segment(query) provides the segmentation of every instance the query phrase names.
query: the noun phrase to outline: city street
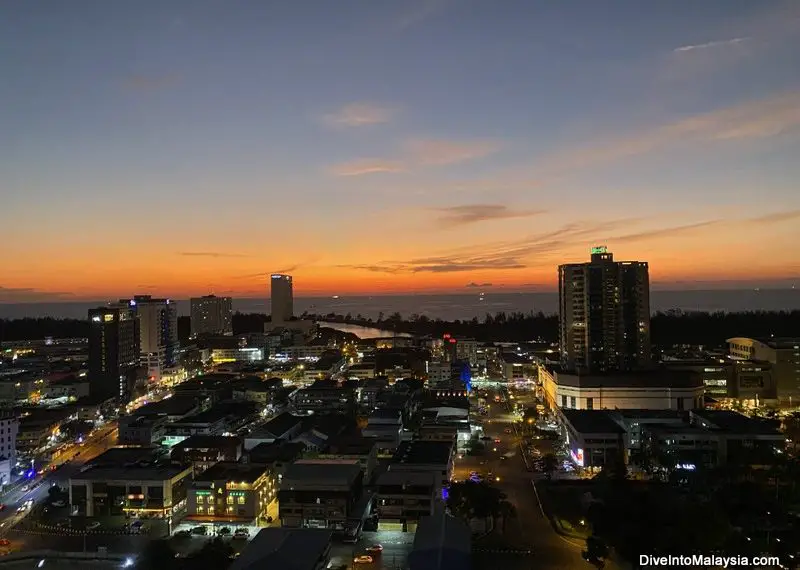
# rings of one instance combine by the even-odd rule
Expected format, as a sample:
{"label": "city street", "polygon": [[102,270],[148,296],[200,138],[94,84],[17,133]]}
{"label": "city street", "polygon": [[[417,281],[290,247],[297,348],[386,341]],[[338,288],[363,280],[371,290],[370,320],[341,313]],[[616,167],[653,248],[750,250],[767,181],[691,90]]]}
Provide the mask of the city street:
{"label": "city street", "polygon": [[[457,462],[458,474],[456,478],[460,480],[468,476],[470,471],[476,471],[485,476],[491,471],[494,484],[500,488],[517,510],[517,517],[509,524],[505,534],[510,544],[518,548],[528,548],[533,551],[530,556],[510,555],[494,552],[481,553],[480,541],[476,544],[475,565],[479,568],[536,568],[558,570],[589,567],[588,563],[582,559],[581,552],[585,545],[579,541],[556,534],[549,520],[541,510],[532,483],[532,473],[528,472],[520,451],[520,439],[514,432],[513,417],[504,404],[492,402],[483,423],[485,434],[493,440],[487,443],[486,452],[481,456],[465,456]],[[501,443],[493,443],[498,438]]]}
{"label": "city street", "polygon": [[[15,486],[0,498],[5,507],[0,513],[0,537],[8,539],[12,542],[10,550],[15,551],[23,549],[52,548],[54,540],[60,546],[62,538],[73,542],[79,538],[73,536],[67,537],[41,536],[15,531],[14,527],[24,520],[30,511],[47,498],[50,487],[54,484],[67,487],[71,476],[78,471],[83,464],[96,457],[115,444],[117,432],[116,426],[110,426],[100,430],[84,442],[71,447],[67,453],[62,455],[61,461],[57,460],[52,464],[60,466],[54,470],[46,468],[43,474]],[[28,501],[32,501],[31,506],[22,512],[17,510]],[[75,550],[82,550],[82,539],[80,539],[81,545],[76,546]],[[65,543],[64,550],[70,550]],[[41,542],[40,546],[31,546]]]}

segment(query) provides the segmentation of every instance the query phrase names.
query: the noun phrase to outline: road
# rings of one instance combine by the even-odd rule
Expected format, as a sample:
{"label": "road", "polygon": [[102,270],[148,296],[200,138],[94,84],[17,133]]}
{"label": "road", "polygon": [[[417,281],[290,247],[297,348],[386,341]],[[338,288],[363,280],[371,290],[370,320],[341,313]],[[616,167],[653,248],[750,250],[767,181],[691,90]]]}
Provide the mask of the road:
{"label": "road", "polygon": [[25,509],[22,513],[17,510],[27,502],[32,501],[32,508],[46,499],[50,488],[54,483],[67,488],[71,476],[78,471],[84,463],[96,457],[115,444],[118,431],[115,425],[109,425],[99,430],[83,443],[74,447],[71,453],[63,454],[51,465],[59,467],[53,470],[46,468],[44,472],[22,485],[17,485],[2,496],[2,504],[6,506],[0,513],[0,537],[12,540],[11,550],[15,551],[24,549],[47,547],[47,541],[42,545],[32,546],[28,543],[36,541],[26,535],[14,531],[14,527],[26,517],[31,509]]}

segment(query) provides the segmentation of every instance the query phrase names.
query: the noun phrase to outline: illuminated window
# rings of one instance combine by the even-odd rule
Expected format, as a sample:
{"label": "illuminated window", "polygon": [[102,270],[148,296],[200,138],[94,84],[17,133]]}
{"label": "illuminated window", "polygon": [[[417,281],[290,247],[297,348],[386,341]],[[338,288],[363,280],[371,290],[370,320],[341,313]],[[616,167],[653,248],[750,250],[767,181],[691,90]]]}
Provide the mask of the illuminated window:
{"label": "illuminated window", "polygon": [[245,504],[245,497],[242,495],[238,497],[238,504],[241,505]]}
{"label": "illuminated window", "polygon": [[227,502],[230,506],[231,505],[234,503],[234,497],[230,495],[227,498]]}
{"label": "illuminated window", "polygon": [[197,514],[203,514],[204,512],[204,507],[201,505],[197,505],[196,510]]}
{"label": "illuminated window", "polygon": [[209,506],[208,509],[208,513],[209,515],[213,515],[214,513],[214,508],[213,506]]}
{"label": "illuminated window", "polygon": [[233,513],[234,509],[234,507],[232,506],[228,506],[226,510],[227,510],[228,513]]}
{"label": "illuminated window", "polygon": [[104,317],[104,321],[106,322],[110,322],[114,320],[114,315],[112,314],[105,314]]}

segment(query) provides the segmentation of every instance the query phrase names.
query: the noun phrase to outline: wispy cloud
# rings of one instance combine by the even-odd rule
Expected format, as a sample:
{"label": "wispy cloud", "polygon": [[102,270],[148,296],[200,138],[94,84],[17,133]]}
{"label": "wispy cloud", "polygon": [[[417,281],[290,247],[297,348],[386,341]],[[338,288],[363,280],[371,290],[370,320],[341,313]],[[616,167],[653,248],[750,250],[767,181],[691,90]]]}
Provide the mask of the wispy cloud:
{"label": "wispy cloud", "polygon": [[129,77],[123,81],[123,87],[129,90],[141,92],[161,90],[175,86],[182,80],[182,75],[175,73],[169,73],[171,74],[151,75],[140,74]]}
{"label": "wispy cloud", "polygon": [[698,44],[686,45],[678,47],[673,50],[674,53],[685,53],[699,50],[703,50],[713,48],[718,48],[736,46],[751,39],[748,37],[741,37],[726,40],[714,41]]}
{"label": "wispy cloud", "polygon": [[472,205],[466,205],[437,208],[432,209],[440,214],[438,222],[450,227],[467,225],[485,221],[496,220],[500,220],[529,217],[545,213],[545,210],[514,210],[505,205],[495,204],[476,204]]}
{"label": "wispy cloud", "polygon": [[394,118],[398,111],[396,107],[384,106],[373,103],[361,102],[359,103],[352,103],[344,106],[338,110],[323,117],[323,121],[328,125],[334,127],[360,127],[388,123]]}
{"label": "wispy cloud", "polygon": [[750,218],[750,223],[763,224],[770,224],[800,219],[800,210],[791,210],[789,211],[773,213]]}
{"label": "wispy cloud", "polygon": [[394,173],[408,171],[428,167],[440,167],[480,159],[495,153],[501,149],[501,145],[498,141],[476,140],[459,141],[439,139],[417,139],[405,142],[398,157],[386,159],[382,158],[360,159],[334,165],[330,168],[330,172],[337,176],[355,176],[379,173]]}
{"label": "wispy cloud", "polygon": [[546,173],[554,175],[577,169],[599,166],[622,159],[645,154],[667,147],[681,144],[738,141],[767,138],[800,129],[800,91],[793,91],[770,98],[746,103],[689,117],[667,124],[615,139],[606,140],[594,146],[549,157],[541,161],[541,169]]}
{"label": "wispy cloud", "polygon": [[178,255],[186,257],[197,257],[220,258],[238,258],[251,257],[247,254],[226,252],[204,252],[179,252]]}
{"label": "wispy cloud", "polygon": [[410,160],[417,164],[427,166],[437,166],[453,164],[482,158],[496,153],[501,149],[501,145],[498,141],[488,140],[458,141],[448,140],[413,140],[406,143],[405,148]]}
{"label": "wispy cloud", "polygon": [[491,283],[481,283],[471,282],[465,285],[466,288],[484,288],[491,287],[494,285]]}
{"label": "wispy cloud", "polygon": [[329,171],[336,176],[359,176],[371,174],[386,173],[395,173],[402,172],[406,169],[401,162],[381,159],[361,159],[333,165]]}
{"label": "wispy cloud", "polygon": [[732,225],[739,227],[743,224],[778,223],[800,218],[800,211],[764,215],[741,219],[714,219],[631,232],[630,228],[641,225],[644,219],[628,218],[597,222],[582,221],[568,224],[549,232],[533,235],[519,240],[467,246],[432,257],[390,261],[366,265],[353,265],[339,266],[364,271],[392,274],[411,273],[443,273],[498,270],[510,270],[554,265],[562,261],[565,250],[594,243],[616,244],[668,239],[719,226]]}
{"label": "wispy cloud", "polygon": [[8,303],[40,302],[66,300],[74,298],[74,294],[69,292],[47,291],[31,288],[5,287],[0,285],[0,302]]}

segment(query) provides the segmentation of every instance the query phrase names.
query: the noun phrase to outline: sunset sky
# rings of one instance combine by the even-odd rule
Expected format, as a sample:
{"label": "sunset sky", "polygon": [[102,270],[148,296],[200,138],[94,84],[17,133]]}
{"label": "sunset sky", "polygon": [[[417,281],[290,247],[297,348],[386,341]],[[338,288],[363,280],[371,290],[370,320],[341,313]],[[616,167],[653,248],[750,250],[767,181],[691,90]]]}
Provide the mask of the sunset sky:
{"label": "sunset sky", "polygon": [[135,0],[25,1],[0,6],[0,253],[0,302],[97,299],[144,293],[181,297],[209,293],[263,297],[270,272],[292,272],[297,295],[409,292],[463,292],[475,285],[511,291],[553,289],[558,263],[583,261],[592,245],[605,244],[619,259],[649,260],[654,287],[800,285],[800,2],[707,0],[333,0]]}

